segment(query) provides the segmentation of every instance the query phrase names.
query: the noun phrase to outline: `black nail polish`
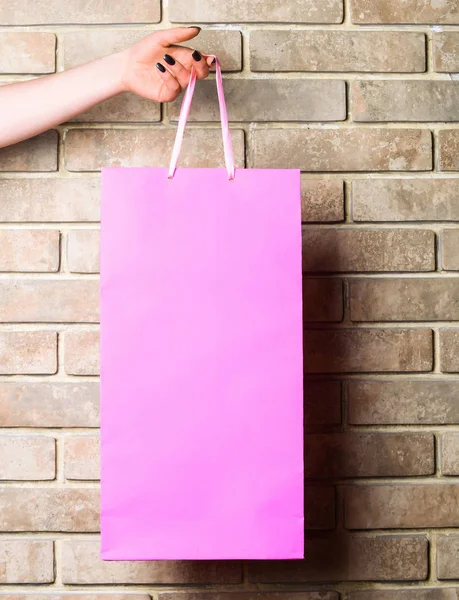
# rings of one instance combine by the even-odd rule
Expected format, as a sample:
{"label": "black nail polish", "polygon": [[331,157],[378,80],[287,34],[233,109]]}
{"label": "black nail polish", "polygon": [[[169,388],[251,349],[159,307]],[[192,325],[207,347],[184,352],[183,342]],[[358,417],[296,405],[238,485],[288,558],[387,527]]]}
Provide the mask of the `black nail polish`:
{"label": "black nail polish", "polygon": [[211,65],[214,65],[216,63],[216,59],[214,58],[212,61]]}
{"label": "black nail polish", "polygon": [[165,54],[164,57],[165,62],[170,65],[173,66],[175,63],[176,62],[174,58],[168,54]]}
{"label": "black nail polish", "polygon": [[156,66],[159,71],[163,73],[167,70],[166,69],[161,63],[157,63]]}
{"label": "black nail polish", "polygon": [[196,61],[200,61],[201,59],[201,55],[197,50],[194,50],[193,54],[192,52],[192,58]]}

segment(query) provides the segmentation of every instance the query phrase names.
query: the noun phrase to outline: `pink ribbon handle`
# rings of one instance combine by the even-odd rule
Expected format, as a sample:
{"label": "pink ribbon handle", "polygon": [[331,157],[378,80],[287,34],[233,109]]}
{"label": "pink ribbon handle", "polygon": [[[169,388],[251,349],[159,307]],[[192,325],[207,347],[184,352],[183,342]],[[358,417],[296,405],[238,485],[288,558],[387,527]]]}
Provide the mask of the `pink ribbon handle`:
{"label": "pink ribbon handle", "polygon": [[[214,55],[216,69],[216,80],[221,122],[225,162],[229,180],[233,180],[235,175],[234,158],[228,120],[226,105],[224,95],[221,68],[218,58]],[[180,152],[186,123],[188,118],[196,82],[196,71],[192,65],[189,83],[181,107],[177,131],[171,158],[168,175],[168,179],[172,179],[175,173]],[[208,57],[213,55],[204,55]]]}

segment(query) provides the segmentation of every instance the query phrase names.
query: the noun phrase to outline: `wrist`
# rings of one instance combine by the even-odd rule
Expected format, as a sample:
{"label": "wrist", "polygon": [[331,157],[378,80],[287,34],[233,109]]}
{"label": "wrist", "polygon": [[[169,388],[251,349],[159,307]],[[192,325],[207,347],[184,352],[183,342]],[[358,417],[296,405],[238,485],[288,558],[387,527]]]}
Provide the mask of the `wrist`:
{"label": "wrist", "polygon": [[122,51],[104,57],[101,59],[103,62],[104,73],[108,76],[110,88],[112,93],[111,95],[116,95],[123,92],[128,91],[125,81],[126,56],[124,52]]}

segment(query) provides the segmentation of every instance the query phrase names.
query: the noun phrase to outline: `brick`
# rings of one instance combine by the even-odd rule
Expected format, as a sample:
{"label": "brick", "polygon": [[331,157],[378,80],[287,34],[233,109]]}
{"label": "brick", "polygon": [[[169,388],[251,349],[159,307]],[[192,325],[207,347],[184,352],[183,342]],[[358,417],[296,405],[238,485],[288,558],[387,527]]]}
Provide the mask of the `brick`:
{"label": "brick", "polygon": [[[103,167],[134,166],[168,167],[176,134],[175,129],[156,128],[143,130],[127,129],[94,129],[68,130],[66,136],[66,165],[69,171],[96,171]],[[186,129],[183,145],[178,166],[185,167],[224,167],[224,157],[221,145],[221,129]],[[231,130],[236,167],[244,167],[244,132],[240,130]]]}
{"label": "brick", "polygon": [[18,382],[0,382],[0,411],[3,427],[99,427],[99,382],[62,382],[56,383],[38,382],[34,383]]}
{"label": "brick", "polygon": [[429,527],[455,527],[458,521],[459,513],[459,485],[438,484],[410,485],[406,484],[396,485],[350,486],[345,489],[345,526],[350,529],[422,528]]}
{"label": "brick", "polygon": [[236,561],[177,561],[172,560],[164,561],[101,561],[100,556],[100,544],[98,540],[67,540],[63,542],[62,569],[62,579],[65,584],[159,584],[176,583],[180,584],[211,583],[215,584],[234,583],[241,583],[241,564]]}
{"label": "brick", "polygon": [[320,592],[305,592],[307,591],[297,592],[293,591],[287,592],[257,592],[212,592],[208,593],[202,592],[187,592],[183,593],[167,592],[159,594],[158,600],[339,600],[339,594],[336,592],[330,592],[321,590]]}
{"label": "brick", "polygon": [[114,24],[139,23],[157,23],[161,20],[160,0],[132,0],[129,6],[129,11],[125,11],[125,6],[109,0],[100,0],[96,3],[88,3],[84,0],[75,0],[71,3],[63,3],[59,0],[48,0],[45,11],[40,4],[26,5],[20,0],[14,0],[0,7],[0,22],[4,25],[79,24],[99,24],[103,23]]}
{"label": "brick", "polygon": [[433,60],[434,70],[437,72],[459,72],[459,32],[446,31],[444,32],[437,32],[433,34]]}
{"label": "brick", "polygon": [[36,481],[43,480],[51,480],[55,478],[55,439],[47,436],[34,436],[2,435],[0,438],[0,480],[32,480]]}
{"label": "brick", "polygon": [[437,538],[437,552],[436,556],[437,560],[437,575],[438,579],[457,579],[459,576],[459,536],[454,534],[450,535],[439,535]]}
{"label": "brick", "polygon": [[336,181],[309,179],[301,175],[301,200],[302,222],[338,222],[344,220],[344,189],[342,180]]}
{"label": "brick", "polygon": [[424,34],[408,32],[371,32],[311,30],[307,31],[293,30],[254,30],[250,36],[250,65],[252,71],[308,71],[331,72],[424,72],[426,67]]}
{"label": "brick", "polygon": [[334,529],[335,525],[335,488],[332,486],[306,485],[304,492],[304,517],[306,530],[327,530]]}
{"label": "brick", "polygon": [[457,302],[459,291],[459,279],[437,277],[433,278],[397,278],[387,279],[357,279],[350,282],[350,315],[352,321],[416,321],[459,320],[459,306]]}
{"label": "brick", "polygon": [[57,159],[58,139],[57,131],[50,130],[29,139],[6,147],[0,148],[0,171],[10,171],[15,172],[26,171],[43,172],[56,171],[58,167]]}
{"label": "brick", "polygon": [[97,593],[77,592],[72,590],[71,592],[65,592],[61,593],[57,592],[49,593],[20,593],[16,592],[12,593],[0,593],[0,599],[3,600],[150,600],[150,596],[148,594],[138,593],[119,593],[107,592]]}
{"label": "brick", "polygon": [[459,270],[459,230],[451,229],[446,229],[442,231],[441,238],[442,260],[442,268],[445,270]]}
{"label": "brick", "polygon": [[67,260],[69,271],[79,273],[98,273],[99,269],[100,247],[99,248],[100,233],[98,229],[96,230],[77,230],[69,231],[67,241]]}
{"label": "brick", "polygon": [[73,331],[64,333],[64,361],[66,373],[74,375],[99,375],[100,366],[99,331]]}
{"label": "brick", "polygon": [[459,24],[459,5],[456,0],[449,2],[441,0],[438,2],[430,0],[405,0],[401,3],[400,0],[351,0],[352,23],[366,23],[425,24]]}
{"label": "brick", "polygon": [[222,3],[217,0],[208,0],[204,3],[194,0],[169,0],[169,18],[172,22],[183,23],[240,23],[244,22],[329,23],[341,23],[343,19],[343,9],[341,0],[305,0],[299,3],[294,0],[286,0],[281,4],[273,0],[265,0],[261,3],[246,2],[242,0],[228,0]]}
{"label": "brick", "polygon": [[15,271],[30,272],[56,272],[59,268],[59,241],[60,235],[58,230],[38,230],[10,229],[8,230],[0,230],[0,246],[2,249],[0,256],[0,271],[5,272]]}
{"label": "brick", "polygon": [[28,488],[0,487],[0,531],[12,532],[31,531],[37,532],[44,531],[86,532],[99,531],[99,489],[90,489]]}
{"label": "brick", "polygon": [[[226,104],[230,121],[343,121],[346,117],[346,90],[344,81],[301,79],[230,79],[225,81]],[[219,107],[214,80],[201,81],[196,89],[188,121],[220,121]],[[171,121],[178,121],[182,99],[181,96],[167,108]]]}
{"label": "brick", "polygon": [[349,399],[349,423],[356,425],[395,425],[412,424],[416,425],[437,424],[459,424],[459,406],[457,399],[459,392],[459,381],[429,379],[427,380],[358,381],[350,381],[348,389]]}
{"label": "brick", "polygon": [[442,329],[440,332],[440,367],[442,372],[459,372],[459,329]]}
{"label": "brick", "polygon": [[305,438],[305,477],[323,479],[329,478],[368,477],[403,477],[408,476],[431,475],[434,471],[435,466],[434,453],[434,436],[430,433],[367,433],[358,433],[308,434]]}
{"label": "brick", "polygon": [[406,121],[421,122],[442,121],[446,122],[459,120],[459,81],[441,81],[413,80],[405,81],[385,80],[383,81],[354,81],[351,85],[352,114],[355,122],[388,122]]}
{"label": "brick", "polygon": [[459,221],[459,204],[457,200],[459,193],[459,180],[450,178],[446,179],[432,179],[367,179],[353,180],[352,185],[352,220],[357,221],[382,222],[389,221]]}
{"label": "brick", "polygon": [[455,596],[459,595],[459,588],[433,588],[417,587],[414,589],[398,589],[351,592],[348,600],[455,600]]}
{"label": "brick", "polygon": [[0,334],[0,374],[4,375],[19,374],[54,374],[57,370],[57,336],[55,332],[35,331],[24,332],[20,331],[2,331]]}
{"label": "brick", "polygon": [[431,271],[435,269],[435,235],[433,231],[426,230],[404,229],[358,229],[345,227],[325,229],[321,228],[305,228],[303,232],[303,272],[345,272],[349,271],[372,272],[407,271]]}
{"label": "brick", "polygon": [[459,433],[453,432],[446,433],[441,436],[441,469],[443,475],[452,476],[459,474]]}
{"label": "brick", "polygon": [[10,584],[19,583],[23,584],[30,583],[52,583],[54,580],[54,570],[53,543],[51,540],[35,539],[9,539],[2,537],[0,544],[0,583],[5,583]]}
{"label": "brick", "polygon": [[[64,67],[68,69],[106,55],[121,51],[145,37],[146,32],[135,30],[123,31],[97,28],[97,30],[71,31],[63,33]],[[240,71],[242,67],[242,39],[240,30],[202,30],[197,38],[193,38],[192,42],[184,43],[185,46],[190,45],[194,48],[205,53],[212,53],[218,55],[223,71]],[[137,111],[146,110],[148,103],[153,106],[148,111],[156,111],[159,116],[159,105],[149,100],[143,100],[141,105],[137,100]],[[135,94],[129,102],[134,102]]]}
{"label": "brick", "polygon": [[250,561],[249,566],[249,581],[256,583],[297,583],[313,581],[321,582],[354,580],[359,581],[413,581],[426,579],[428,571],[428,545],[425,536],[382,536],[368,537],[361,535],[349,535],[309,538],[305,539],[305,559],[292,561]]}
{"label": "brick", "polygon": [[298,129],[272,128],[253,130],[253,163],[249,166],[257,168],[297,168],[307,172],[322,171],[428,171],[432,169],[432,143],[431,134],[428,130],[402,129],[361,128],[312,129]]}
{"label": "brick", "polygon": [[338,322],[342,320],[343,316],[343,286],[341,280],[327,279],[321,279],[303,278],[303,318],[305,322]]}
{"label": "brick", "polygon": [[337,381],[305,381],[304,386],[304,419],[305,427],[313,427],[329,425],[339,425],[341,422],[341,384]]}
{"label": "brick", "polygon": [[431,371],[433,363],[432,354],[432,333],[430,329],[362,329],[355,330],[349,329],[325,330],[306,330],[304,334],[304,373],[371,372],[422,372]]}
{"label": "brick", "polygon": [[49,322],[53,323],[64,322],[82,322],[95,323],[99,321],[99,282],[93,279],[71,279],[63,278],[57,279],[22,279],[0,280],[0,295],[2,299],[0,306],[0,322]]}
{"label": "brick", "polygon": [[95,435],[80,435],[65,438],[64,443],[64,474],[66,479],[75,480],[98,480],[100,477],[100,443],[99,436]]}
{"label": "brick", "polygon": [[100,176],[88,178],[54,178],[0,179],[0,221],[7,222],[61,222],[100,221],[100,216],[99,200],[100,196]]}
{"label": "brick", "polygon": [[459,129],[448,130],[446,129],[438,132],[439,147],[438,148],[439,160],[438,158],[439,169],[442,171],[455,171],[459,170]]}
{"label": "brick", "polygon": [[9,74],[40,74],[51,73],[55,71],[55,57],[56,37],[53,33],[33,32],[10,32],[4,31],[0,33],[0,73]]}

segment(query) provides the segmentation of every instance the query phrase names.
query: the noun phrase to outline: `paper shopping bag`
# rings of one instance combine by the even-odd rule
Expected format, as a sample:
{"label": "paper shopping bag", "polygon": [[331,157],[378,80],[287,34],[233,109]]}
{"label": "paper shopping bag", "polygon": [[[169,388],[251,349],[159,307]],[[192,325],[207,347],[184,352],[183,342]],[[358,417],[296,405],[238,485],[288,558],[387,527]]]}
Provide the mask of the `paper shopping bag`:
{"label": "paper shopping bag", "polygon": [[297,170],[234,169],[230,136],[224,102],[219,61],[215,62],[227,169],[175,168],[195,83],[194,69],[183,104],[170,168],[102,168],[101,270],[101,511],[102,559],[110,560],[209,559],[286,559],[303,557],[303,394],[300,176]]}

